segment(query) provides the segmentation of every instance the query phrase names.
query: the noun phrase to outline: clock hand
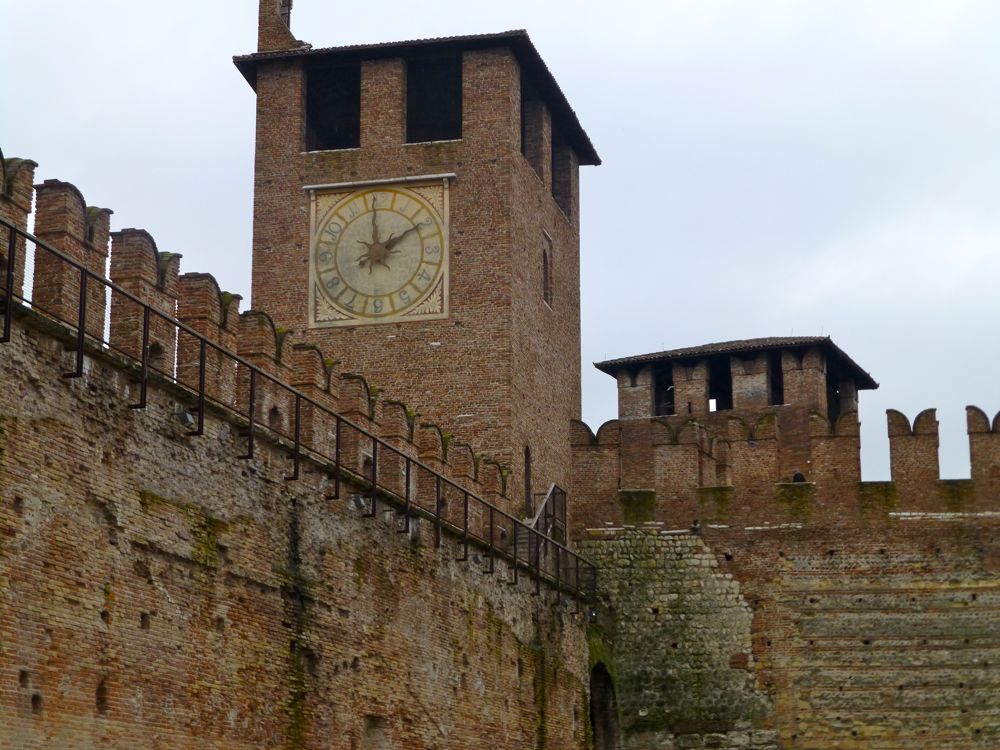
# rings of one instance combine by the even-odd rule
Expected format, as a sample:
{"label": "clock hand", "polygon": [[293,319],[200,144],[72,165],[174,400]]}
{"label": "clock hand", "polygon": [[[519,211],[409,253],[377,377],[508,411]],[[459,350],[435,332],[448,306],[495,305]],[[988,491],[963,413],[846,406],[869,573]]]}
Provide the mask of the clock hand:
{"label": "clock hand", "polygon": [[377,212],[373,206],[372,219],[372,244],[379,244],[379,235],[377,223]]}
{"label": "clock hand", "polygon": [[430,222],[425,222],[425,223],[413,225],[398,236],[390,237],[383,245],[387,251],[390,250],[412,232],[416,231],[422,226],[426,226]]}

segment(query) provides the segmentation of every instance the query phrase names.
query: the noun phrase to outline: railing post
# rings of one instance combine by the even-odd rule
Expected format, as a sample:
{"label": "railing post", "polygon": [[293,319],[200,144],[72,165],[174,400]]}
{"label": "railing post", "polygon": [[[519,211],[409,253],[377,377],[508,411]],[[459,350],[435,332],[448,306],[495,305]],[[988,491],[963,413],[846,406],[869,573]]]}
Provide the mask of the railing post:
{"label": "railing post", "polygon": [[512,538],[513,550],[513,573],[511,585],[517,585],[518,581],[518,541],[519,527],[520,525],[515,518],[513,525],[513,534]]}
{"label": "railing post", "polygon": [[7,255],[7,261],[5,285],[4,316],[3,332],[0,338],[0,343],[6,343],[10,341],[11,335],[11,326],[13,307],[16,254],[16,229],[12,224],[9,228]]}
{"label": "railing post", "polygon": [[197,408],[198,414],[197,428],[193,435],[200,436],[204,434],[206,394],[207,345],[206,339],[200,337],[199,356],[198,399],[198,404]]}
{"label": "railing post", "polygon": [[404,477],[404,528],[396,531],[399,533],[408,533],[410,529],[411,498],[410,486],[411,468],[411,460],[409,456],[405,456]]}
{"label": "railing post", "polygon": [[335,485],[334,494],[332,499],[339,499],[340,495],[341,475],[341,465],[342,421],[340,417],[336,415],[335,420],[335,455],[334,459],[335,467]]}
{"label": "railing post", "polygon": [[435,539],[434,544],[435,548],[440,548],[442,541],[442,520],[441,516],[443,496],[442,495],[442,483],[441,476],[436,474],[435,477],[436,481],[435,490]]}
{"label": "railing post", "polygon": [[256,399],[256,378],[257,370],[251,368],[249,378],[249,415],[247,453],[239,457],[242,459],[252,459],[254,455],[255,423]]}
{"label": "railing post", "polygon": [[293,465],[293,470],[291,475],[284,477],[286,481],[291,481],[298,480],[300,475],[301,424],[301,394],[295,393],[294,412],[295,417],[294,428],[294,442]]}
{"label": "railing post", "polygon": [[574,585],[576,604],[575,613],[580,614],[580,601],[582,597],[582,590],[580,584],[580,558],[578,554],[574,556],[575,570],[574,581]]}
{"label": "railing post", "polygon": [[555,579],[556,601],[557,606],[561,603],[561,572],[560,568],[561,562],[561,547],[557,544],[555,547]]}
{"label": "railing post", "polygon": [[489,533],[488,537],[489,547],[489,566],[486,572],[484,573],[493,574],[495,569],[495,552],[494,531],[495,527],[494,512],[494,507],[491,503],[489,506]]}
{"label": "railing post", "polygon": [[82,376],[83,372],[85,337],[86,333],[87,301],[88,272],[85,267],[81,266],[80,271],[78,325],[76,347],[76,356],[75,369],[69,373],[63,373],[65,378],[78,378]]}
{"label": "railing post", "polygon": [[129,408],[136,409],[145,409],[147,404],[149,364],[148,357],[149,341],[150,319],[150,309],[147,305],[143,305],[143,315],[140,372],[140,391],[138,403],[131,404]]}
{"label": "railing post", "polygon": [[377,492],[378,486],[377,482],[378,462],[378,442],[373,434],[371,437],[372,454],[371,473],[371,508],[369,513],[364,516],[374,518],[377,514]]}
{"label": "railing post", "polygon": [[463,490],[463,556],[457,559],[460,561],[467,561],[469,558],[469,493]]}

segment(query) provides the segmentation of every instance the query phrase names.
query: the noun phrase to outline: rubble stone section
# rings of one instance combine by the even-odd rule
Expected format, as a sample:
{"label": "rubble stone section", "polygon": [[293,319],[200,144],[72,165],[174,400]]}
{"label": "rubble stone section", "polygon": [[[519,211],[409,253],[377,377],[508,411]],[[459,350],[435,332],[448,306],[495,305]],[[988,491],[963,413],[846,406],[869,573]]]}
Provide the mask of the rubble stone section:
{"label": "rubble stone section", "polygon": [[590,632],[592,663],[603,662],[614,680],[620,716],[623,750],[651,750],[665,748],[746,748],[777,749],[776,733],[766,727],[770,706],[755,683],[751,638],[751,609],[731,575],[721,572],[714,554],[696,534],[669,532],[656,522],[592,531],[580,547],[601,566],[600,594],[610,613],[606,619],[599,617]]}

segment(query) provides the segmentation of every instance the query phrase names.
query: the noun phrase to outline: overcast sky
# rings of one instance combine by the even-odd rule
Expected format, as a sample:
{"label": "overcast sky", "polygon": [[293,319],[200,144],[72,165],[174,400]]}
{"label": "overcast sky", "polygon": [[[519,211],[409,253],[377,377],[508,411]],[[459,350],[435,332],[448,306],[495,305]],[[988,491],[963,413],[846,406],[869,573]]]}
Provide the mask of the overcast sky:
{"label": "overcast sky", "polygon": [[[776,335],[829,335],[882,384],[878,391],[862,393],[863,472],[866,479],[889,478],[884,409],[899,408],[912,419],[922,408],[937,407],[942,429],[942,467],[945,477],[968,477],[964,405],[977,404],[991,415],[1000,409],[997,288],[1000,273],[1000,3],[953,0],[702,0],[646,2],[402,2],[354,3],[295,0],[291,29],[315,47],[527,28],[605,161],[582,174],[582,220],[584,415],[593,428],[616,415],[615,383],[589,365],[601,359],[723,340]],[[37,176],[75,182],[90,203],[114,209],[113,228],[146,227],[164,250],[183,253],[183,269],[215,273],[223,288],[249,296],[254,98],[230,58],[256,49],[256,1],[114,1],[0,0],[0,144],[6,156],[30,157],[40,164]]]}

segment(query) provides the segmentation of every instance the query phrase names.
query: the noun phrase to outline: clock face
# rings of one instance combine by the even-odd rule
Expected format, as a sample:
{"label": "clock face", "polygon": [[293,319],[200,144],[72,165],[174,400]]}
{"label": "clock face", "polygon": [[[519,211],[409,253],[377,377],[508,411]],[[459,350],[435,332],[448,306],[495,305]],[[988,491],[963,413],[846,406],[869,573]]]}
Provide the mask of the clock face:
{"label": "clock face", "polygon": [[447,199],[445,184],[439,183],[425,186],[377,186],[354,191],[313,194],[313,231],[311,245],[311,326],[321,327],[445,317],[447,313],[447,233],[445,219]]}

